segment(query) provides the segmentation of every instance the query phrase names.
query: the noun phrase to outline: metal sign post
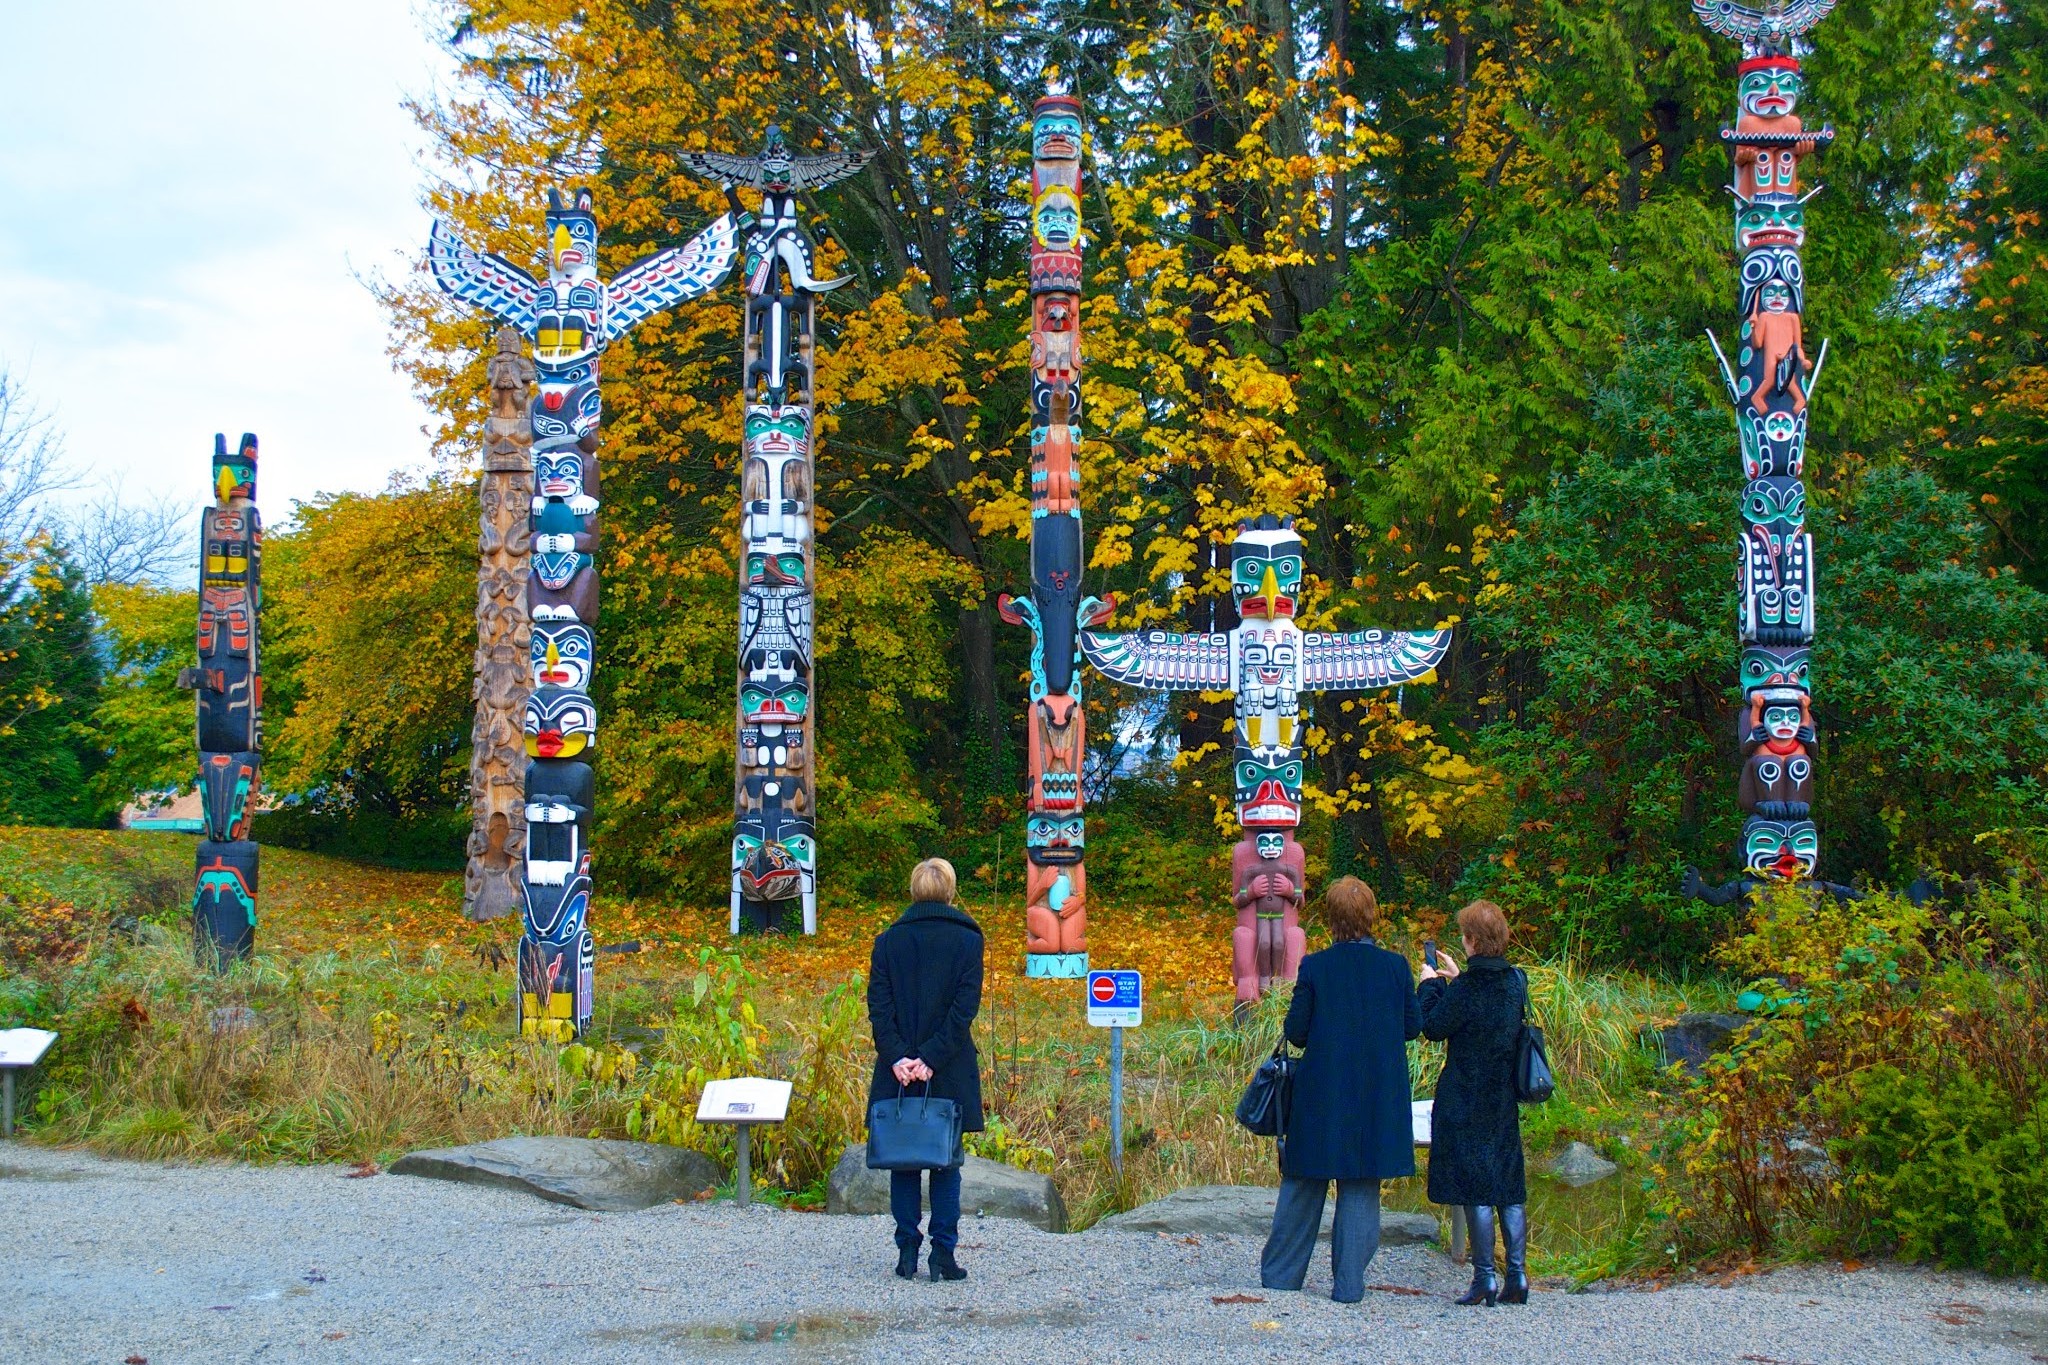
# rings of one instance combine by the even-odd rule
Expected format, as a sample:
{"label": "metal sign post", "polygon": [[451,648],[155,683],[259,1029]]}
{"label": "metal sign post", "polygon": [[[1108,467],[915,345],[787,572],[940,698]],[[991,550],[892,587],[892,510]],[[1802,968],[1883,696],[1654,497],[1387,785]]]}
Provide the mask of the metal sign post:
{"label": "metal sign post", "polygon": [[1086,982],[1087,1021],[1090,1026],[1110,1028],[1110,1140],[1112,1165],[1120,1178],[1123,1172],[1123,1029],[1142,1025],[1142,974],[1136,971],[1122,970],[1089,971]]}
{"label": "metal sign post", "polygon": [[31,1028],[18,1028],[0,1032],[0,1137],[12,1139],[14,1127],[14,1093],[15,1071],[35,1065],[59,1036],[55,1033]]}
{"label": "metal sign post", "polygon": [[751,1194],[750,1149],[752,1126],[785,1121],[793,1087],[791,1082],[764,1078],[742,1077],[707,1082],[696,1116],[698,1123],[730,1123],[736,1128],[735,1201],[739,1208],[749,1207]]}

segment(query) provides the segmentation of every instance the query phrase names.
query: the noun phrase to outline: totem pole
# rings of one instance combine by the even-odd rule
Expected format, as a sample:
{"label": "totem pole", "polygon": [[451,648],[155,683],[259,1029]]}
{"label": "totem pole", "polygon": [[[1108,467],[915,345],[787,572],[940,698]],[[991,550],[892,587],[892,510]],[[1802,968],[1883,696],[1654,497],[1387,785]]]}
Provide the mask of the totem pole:
{"label": "totem pole", "polygon": [[[1811,705],[1810,652],[1815,630],[1816,568],[1811,534],[1805,528],[1804,462],[1809,398],[1827,351],[1810,356],[1803,337],[1803,205],[1819,188],[1801,191],[1802,162],[1833,140],[1833,129],[1807,130],[1796,109],[1801,90],[1802,35],[1832,9],[1836,0],[1793,0],[1757,10],[1726,0],[1694,0],[1695,14],[1711,32],[1740,41],[1736,125],[1720,134],[1733,155],[1734,245],[1740,258],[1738,355],[1733,366],[1710,331],[1709,335],[1735,412],[1743,474],[1742,537],[1737,566],[1743,702],[1735,726],[1744,764],[1737,797],[1745,813],[1742,875],[1721,887],[1708,887],[1688,868],[1685,890],[1720,906],[1745,896],[1756,883],[1813,879],[1820,849],[1811,810],[1816,744]],[[1847,895],[1849,889],[1818,881],[1820,888]]]}
{"label": "totem pole", "polygon": [[[524,588],[532,687],[521,706],[525,754],[521,903],[525,914],[517,968],[523,1034],[561,1039],[582,1033],[593,1010],[595,943],[587,923],[591,891],[589,833],[594,803],[595,708],[587,689],[595,664],[593,631],[600,601],[594,559],[598,538],[599,360],[604,347],[644,319],[711,291],[726,277],[734,256],[733,220],[723,215],[689,243],[644,257],[607,283],[597,278],[598,227],[589,190],[576,190],[568,203],[551,190],[546,218],[548,279],[542,282],[502,257],[472,251],[438,220],[432,231],[428,262],[444,291],[503,318],[535,343],[536,392],[529,408],[534,480],[527,508],[531,561]],[[525,372],[509,367],[502,348],[491,375],[500,408],[525,386]],[[492,793],[473,791],[473,803],[484,809]],[[493,674],[492,700],[505,695]],[[517,640],[516,620],[502,642]]]}
{"label": "totem pole", "polygon": [[1035,104],[1032,126],[1033,168],[1028,280],[1032,305],[1030,402],[1031,598],[998,597],[1001,618],[1032,630],[1031,677],[1027,717],[1028,782],[1026,808],[1027,976],[1053,978],[1081,977],[1087,973],[1084,792],[1085,716],[1081,693],[1079,629],[1106,620],[1111,604],[1081,597],[1083,564],[1080,502],[1081,386],[1080,103],[1070,95],[1047,95]]}
{"label": "totem pole", "polygon": [[487,366],[492,398],[480,484],[479,557],[471,772],[472,823],[465,880],[465,909],[473,920],[496,919],[523,906],[524,777],[528,762],[523,729],[525,703],[542,670],[528,653],[533,640],[526,601],[531,545],[530,519],[533,490],[532,428],[526,410],[536,368],[523,354],[521,333],[507,325],[496,332],[497,351]]}
{"label": "totem pole", "polygon": [[[814,355],[817,297],[850,282],[851,275],[823,281],[814,275],[814,248],[799,217],[797,193],[829,186],[861,169],[873,153],[793,156],[778,126],[770,125],[758,157],[694,151],[679,152],[680,164],[723,187],[744,240],[743,427],[734,840],[731,859],[730,933],[782,929],[785,908],[799,903],[804,933],[816,933],[816,861],[812,708]],[[742,185],[762,192],[758,216],[744,208],[737,191]]]}
{"label": "totem pole", "polygon": [[258,651],[260,596],[261,521],[255,503],[258,438],[246,432],[232,454],[218,433],[212,463],[215,504],[203,510],[196,667],[180,671],[179,685],[197,693],[197,729],[204,836],[198,847],[194,904],[195,953],[201,963],[218,971],[254,952],[259,846],[248,837],[261,762],[261,682]]}
{"label": "totem pole", "polygon": [[1239,1004],[1254,1002],[1277,981],[1293,981],[1305,946],[1297,915],[1305,894],[1304,855],[1290,833],[1300,822],[1304,760],[1301,696],[1316,691],[1360,691],[1396,686],[1422,678],[1439,664],[1449,649],[1451,631],[1302,632],[1294,623],[1303,580],[1303,546],[1291,523],[1268,515],[1241,526],[1232,546],[1232,591],[1241,621],[1233,631],[1195,634],[1081,632],[1081,648],[1090,664],[1113,680],[1144,688],[1233,693],[1235,702],[1234,769],[1237,817],[1246,837],[1233,849],[1233,972]]}

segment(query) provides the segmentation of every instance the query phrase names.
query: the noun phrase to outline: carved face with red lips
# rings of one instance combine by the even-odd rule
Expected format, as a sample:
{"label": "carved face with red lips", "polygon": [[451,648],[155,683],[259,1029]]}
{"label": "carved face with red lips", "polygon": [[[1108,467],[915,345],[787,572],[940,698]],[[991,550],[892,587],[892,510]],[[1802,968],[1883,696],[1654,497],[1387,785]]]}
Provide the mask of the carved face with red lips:
{"label": "carved face with red lips", "polygon": [[528,757],[546,759],[579,758],[596,743],[597,721],[594,703],[586,693],[565,688],[543,687],[530,694],[524,707],[523,726]]}

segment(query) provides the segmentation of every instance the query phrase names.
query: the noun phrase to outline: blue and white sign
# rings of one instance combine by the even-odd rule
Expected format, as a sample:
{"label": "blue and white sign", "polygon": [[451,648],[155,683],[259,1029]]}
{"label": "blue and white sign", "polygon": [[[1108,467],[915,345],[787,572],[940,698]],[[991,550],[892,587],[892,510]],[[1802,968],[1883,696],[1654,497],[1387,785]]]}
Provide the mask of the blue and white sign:
{"label": "blue and white sign", "polygon": [[1133,970],[1090,970],[1086,982],[1087,1024],[1098,1027],[1139,1027],[1142,1023],[1142,974]]}

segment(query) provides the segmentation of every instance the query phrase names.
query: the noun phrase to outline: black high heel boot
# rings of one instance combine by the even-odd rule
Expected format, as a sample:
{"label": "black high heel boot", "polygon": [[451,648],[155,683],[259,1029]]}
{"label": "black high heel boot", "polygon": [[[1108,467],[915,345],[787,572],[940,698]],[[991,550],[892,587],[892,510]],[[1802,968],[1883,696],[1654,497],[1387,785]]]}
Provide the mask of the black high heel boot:
{"label": "black high heel boot", "polygon": [[1469,1252],[1473,1268],[1473,1281],[1468,1293],[1454,1301],[1460,1306],[1483,1305],[1490,1307],[1496,1306],[1498,1295],[1494,1264],[1495,1224],[1494,1208],[1487,1206],[1468,1206],[1466,1211],[1469,1240]]}
{"label": "black high heel boot", "polygon": [[930,1252],[929,1261],[932,1280],[960,1281],[968,1277],[966,1270],[958,1265],[952,1248],[934,1244]]}
{"label": "black high heel boot", "polygon": [[1505,1278],[1498,1300],[1504,1304],[1527,1304],[1529,1288],[1526,1260],[1528,1228],[1526,1205],[1514,1205],[1500,1209],[1501,1231],[1505,1249]]}
{"label": "black high heel boot", "polygon": [[899,1242],[899,1258],[895,1268],[895,1273],[899,1278],[914,1279],[917,1274],[920,1242],[912,1242],[906,1245]]}

